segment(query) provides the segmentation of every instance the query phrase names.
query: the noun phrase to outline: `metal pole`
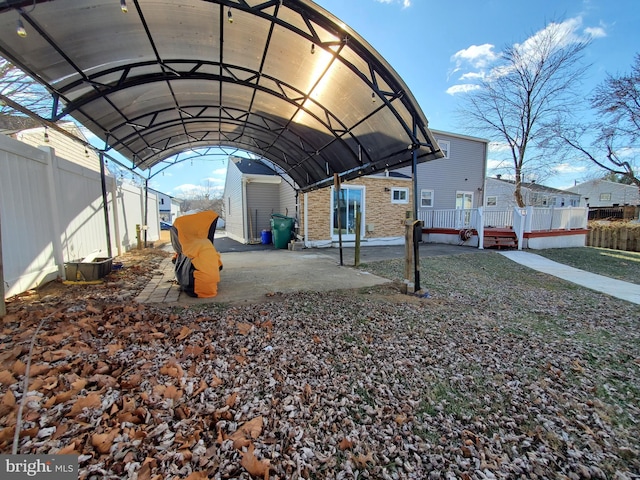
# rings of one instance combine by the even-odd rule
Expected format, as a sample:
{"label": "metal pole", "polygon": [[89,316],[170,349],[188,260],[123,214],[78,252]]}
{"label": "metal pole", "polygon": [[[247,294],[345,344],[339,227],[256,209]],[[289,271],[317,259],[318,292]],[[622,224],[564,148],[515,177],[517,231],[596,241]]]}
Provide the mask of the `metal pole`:
{"label": "metal pole", "polygon": [[337,213],[338,234],[339,240],[340,266],[344,266],[343,260],[342,237],[341,215],[340,208],[340,202],[341,186],[339,174],[335,173],[334,178],[335,201]]}
{"label": "metal pole", "polygon": [[144,247],[147,248],[147,243],[148,221],[148,179],[145,179],[145,195],[144,216]]}
{"label": "metal pole", "polygon": [[99,155],[100,163],[100,169],[101,185],[103,205],[103,210],[105,221],[106,236],[107,242],[107,247],[108,257],[111,258],[112,256],[111,240],[108,210],[108,200],[106,186],[105,168],[104,161],[104,155],[101,151]]}
{"label": "metal pole", "polygon": [[[3,268],[2,248],[1,231],[1,226],[0,229],[0,298],[0,317],[6,316],[5,293],[5,288]],[[0,222],[1,224],[1,219]]]}
{"label": "metal pole", "polygon": [[[413,234],[414,262],[414,292],[418,292],[421,288],[420,284],[419,241],[421,238],[422,228],[421,223],[418,219],[418,192],[417,169],[417,149],[415,145],[412,148],[412,170],[413,192],[413,210],[414,222],[412,236]],[[415,138],[417,138],[417,125],[414,117],[413,128],[413,133]],[[416,234],[418,229],[420,230],[420,235]]]}

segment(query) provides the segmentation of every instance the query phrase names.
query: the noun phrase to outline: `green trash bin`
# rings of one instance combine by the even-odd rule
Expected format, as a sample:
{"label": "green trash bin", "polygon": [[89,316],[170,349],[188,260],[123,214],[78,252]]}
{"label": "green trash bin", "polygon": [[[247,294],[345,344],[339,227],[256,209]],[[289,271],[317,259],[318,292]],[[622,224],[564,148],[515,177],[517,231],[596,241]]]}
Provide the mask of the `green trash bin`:
{"label": "green trash bin", "polygon": [[294,218],[288,217],[284,215],[276,214],[271,214],[271,227],[273,243],[276,249],[286,249],[291,237],[294,222]]}

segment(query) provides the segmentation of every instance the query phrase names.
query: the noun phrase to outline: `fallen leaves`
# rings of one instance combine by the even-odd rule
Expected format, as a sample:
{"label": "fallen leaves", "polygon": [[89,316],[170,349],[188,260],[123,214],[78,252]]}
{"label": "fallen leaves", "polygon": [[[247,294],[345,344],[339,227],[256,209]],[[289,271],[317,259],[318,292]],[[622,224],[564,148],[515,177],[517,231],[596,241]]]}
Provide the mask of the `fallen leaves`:
{"label": "fallen leaves", "polygon": [[[639,469],[637,414],[637,386],[639,356],[637,310],[598,298],[597,303],[571,289],[571,301],[561,298],[558,285],[539,297],[535,288],[502,287],[491,298],[458,288],[427,301],[386,301],[377,295],[307,294],[279,295],[273,302],[255,306],[179,308],[142,307],[123,301],[97,301],[96,287],[83,295],[32,308],[17,309],[3,320],[0,336],[0,452],[10,450],[26,364],[29,338],[42,316],[50,316],[35,347],[20,443],[20,453],[66,453],[79,455],[81,479],[98,475],[141,480],[227,478],[430,478],[432,472],[451,478],[520,478],[587,478],[622,478]],[[525,314],[522,319],[510,317],[504,312],[514,301]],[[591,305],[585,314],[577,304]]]}
{"label": "fallen leaves", "polygon": [[85,408],[86,409],[97,408],[101,406],[101,395],[97,393],[92,393],[86,396],[78,397],[73,404],[71,409],[67,416],[76,416],[83,412]]}
{"label": "fallen leaves", "polygon": [[254,454],[255,448],[253,444],[250,444],[246,452],[242,453],[241,465],[252,475],[257,477],[261,477],[265,480],[268,480],[269,477],[270,461],[266,459],[259,460]]}
{"label": "fallen leaves", "polygon": [[249,446],[253,440],[257,439],[261,433],[263,424],[263,417],[259,416],[245,423],[240,427],[234,433],[226,438],[230,439],[233,443],[234,448],[238,449]]}
{"label": "fallen leaves", "polygon": [[96,450],[98,452],[102,454],[107,454],[110,450],[113,445],[115,439],[119,434],[119,429],[113,428],[106,433],[94,434],[91,437],[91,444]]}

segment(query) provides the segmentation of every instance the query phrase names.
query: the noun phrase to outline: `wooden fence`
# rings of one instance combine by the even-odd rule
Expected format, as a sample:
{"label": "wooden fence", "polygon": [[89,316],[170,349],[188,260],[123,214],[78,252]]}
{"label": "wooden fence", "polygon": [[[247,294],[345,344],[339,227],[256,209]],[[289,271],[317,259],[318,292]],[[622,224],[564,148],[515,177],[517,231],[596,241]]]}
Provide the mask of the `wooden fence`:
{"label": "wooden fence", "polygon": [[589,246],[605,248],[628,251],[640,252],[640,224],[635,224],[615,223],[602,225],[591,223],[589,226],[589,233],[587,236],[586,245]]}
{"label": "wooden fence", "polygon": [[620,206],[616,207],[589,207],[589,220],[626,220],[637,219],[640,212],[640,207],[636,206]]}

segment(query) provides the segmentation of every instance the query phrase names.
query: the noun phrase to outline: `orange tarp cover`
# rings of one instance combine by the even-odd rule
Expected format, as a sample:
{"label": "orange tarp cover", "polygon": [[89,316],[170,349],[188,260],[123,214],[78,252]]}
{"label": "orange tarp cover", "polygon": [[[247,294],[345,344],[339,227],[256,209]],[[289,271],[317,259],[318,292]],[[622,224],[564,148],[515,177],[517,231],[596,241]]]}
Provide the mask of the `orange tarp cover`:
{"label": "orange tarp cover", "polygon": [[222,264],[219,254],[208,238],[209,230],[213,221],[219,216],[211,210],[194,214],[177,217],[173,224],[177,231],[183,254],[190,258],[195,269],[194,274],[194,292],[198,297],[205,298],[217,296],[217,285],[220,280],[220,268]]}

